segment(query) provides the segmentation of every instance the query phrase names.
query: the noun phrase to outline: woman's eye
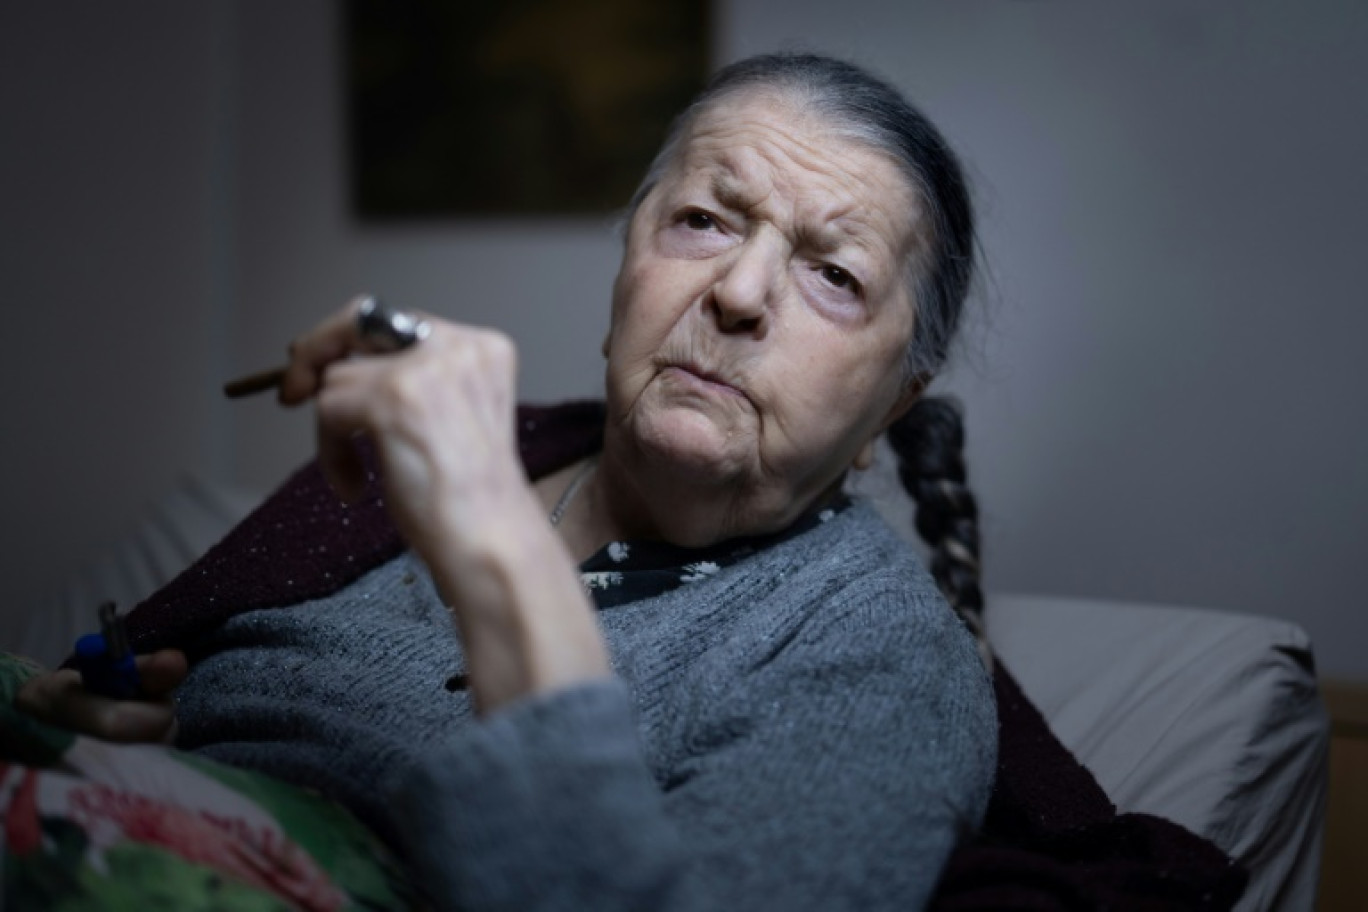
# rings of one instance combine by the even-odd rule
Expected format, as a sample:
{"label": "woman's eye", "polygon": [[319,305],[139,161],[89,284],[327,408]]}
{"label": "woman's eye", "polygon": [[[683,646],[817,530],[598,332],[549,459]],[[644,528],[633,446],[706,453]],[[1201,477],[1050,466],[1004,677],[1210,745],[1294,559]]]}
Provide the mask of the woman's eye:
{"label": "woman's eye", "polygon": [[697,211],[687,213],[684,217],[684,222],[691,229],[698,231],[707,231],[717,228],[717,223],[711,216],[706,213]]}
{"label": "woman's eye", "polygon": [[836,288],[844,290],[857,290],[858,284],[853,276],[842,268],[828,265],[821,268],[821,275],[828,284]]}
{"label": "woman's eye", "polygon": [[717,216],[705,210],[688,206],[681,206],[671,210],[668,220],[662,224],[661,242],[663,250],[670,255],[688,258],[702,258],[715,255],[738,241],[728,224]]}

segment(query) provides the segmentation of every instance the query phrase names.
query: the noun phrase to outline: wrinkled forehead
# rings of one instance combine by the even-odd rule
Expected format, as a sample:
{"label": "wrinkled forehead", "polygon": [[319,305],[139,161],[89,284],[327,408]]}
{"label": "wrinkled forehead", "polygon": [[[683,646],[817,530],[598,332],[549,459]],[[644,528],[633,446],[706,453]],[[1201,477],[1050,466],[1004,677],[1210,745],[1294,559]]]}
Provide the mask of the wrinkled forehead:
{"label": "wrinkled forehead", "polygon": [[801,96],[797,91],[763,87],[740,88],[714,99],[696,113],[683,134],[665,174],[676,179],[706,180],[714,194],[740,209],[749,208],[770,193],[821,201],[825,208],[822,215],[839,216],[849,224],[870,226],[883,233],[897,255],[909,255],[926,246],[929,230],[922,193],[899,160],[877,144],[868,132]]}

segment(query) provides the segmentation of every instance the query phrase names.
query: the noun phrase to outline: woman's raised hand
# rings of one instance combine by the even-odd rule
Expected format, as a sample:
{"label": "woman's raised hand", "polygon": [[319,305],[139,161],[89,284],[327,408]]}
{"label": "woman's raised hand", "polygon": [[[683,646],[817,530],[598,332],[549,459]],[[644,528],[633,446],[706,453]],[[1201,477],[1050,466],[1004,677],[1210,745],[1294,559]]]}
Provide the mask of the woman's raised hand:
{"label": "woman's raised hand", "polygon": [[188,673],[185,654],[178,650],[165,649],[151,654],[136,656],[136,661],[143,698],[133,700],[118,700],[89,692],[84,687],[79,673],[71,669],[63,669],[38,675],[24,683],[14,701],[17,709],[41,721],[82,734],[117,742],[172,742],[176,730],[172,693]]}
{"label": "woman's raised hand", "polygon": [[515,699],[610,674],[607,653],[572,559],[553,530],[522,469],[515,437],[516,354],[511,340],[499,333],[427,318],[430,330],[418,344],[382,355],[357,327],[362,297],[295,341],[280,389],[282,404],[316,401],[319,460],[327,478],[342,497],[353,500],[364,490],[364,471],[353,444],[357,434],[371,438],[378,452],[388,510],[402,534],[427,566],[444,601],[451,608],[463,640],[477,711],[486,712]]}
{"label": "woman's raised hand", "polygon": [[406,539],[425,558],[434,547],[450,546],[451,540],[479,534],[480,520],[509,499],[531,498],[517,455],[514,422],[517,361],[513,343],[500,333],[425,318],[431,329],[421,343],[395,353],[380,354],[358,329],[357,312],[364,298],[358,298],[290,345],[290,361],[280,388],[280,400],[288,405],[316,399],[318,454],[325,475],[342,498],[352,501],[362,493],[366,479],[353,442],[358,433],[369,437],[378,449],[389,510]]}

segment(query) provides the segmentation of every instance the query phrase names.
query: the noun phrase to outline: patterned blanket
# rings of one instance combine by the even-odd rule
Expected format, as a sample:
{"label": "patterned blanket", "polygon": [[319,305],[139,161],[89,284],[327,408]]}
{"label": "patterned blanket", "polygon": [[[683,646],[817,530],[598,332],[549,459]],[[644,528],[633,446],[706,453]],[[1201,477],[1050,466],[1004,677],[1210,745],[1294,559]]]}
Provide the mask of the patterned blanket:
{"label": "patterned blanket", "polygon": [[262,775],[232,768],[158,745],[116,745],[42,725],[12,708],[14,695],[25,680],[40,670],[26,659],[0,654],[0,818],[3,877],[0,908],[11,910],[243,910],[284,910],[413,909],[421,906],[397,862],[374,836],[342,808],[320,797]]}

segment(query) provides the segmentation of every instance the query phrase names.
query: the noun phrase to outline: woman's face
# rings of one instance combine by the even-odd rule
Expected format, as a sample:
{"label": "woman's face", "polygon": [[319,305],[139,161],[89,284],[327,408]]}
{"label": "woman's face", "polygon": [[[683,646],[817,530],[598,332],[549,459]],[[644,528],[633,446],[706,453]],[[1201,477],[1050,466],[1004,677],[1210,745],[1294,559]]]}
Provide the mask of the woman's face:
{"label": "woman's face", "polygon": [[610,433],[620,432],[650,460],[663,460],[675,477],[692,484],[729,486],[757,513],[785,520],[829,487],[856,460],[867,455],[876,435],[907,405],[900,366],[915,318],[904,271],[919,239],[919,199],[888,157],[836,134],[829,125],[773,94],[753,91],[718,102],[698,118],[667,172],[634,213],[614,294],[607,372]]}

